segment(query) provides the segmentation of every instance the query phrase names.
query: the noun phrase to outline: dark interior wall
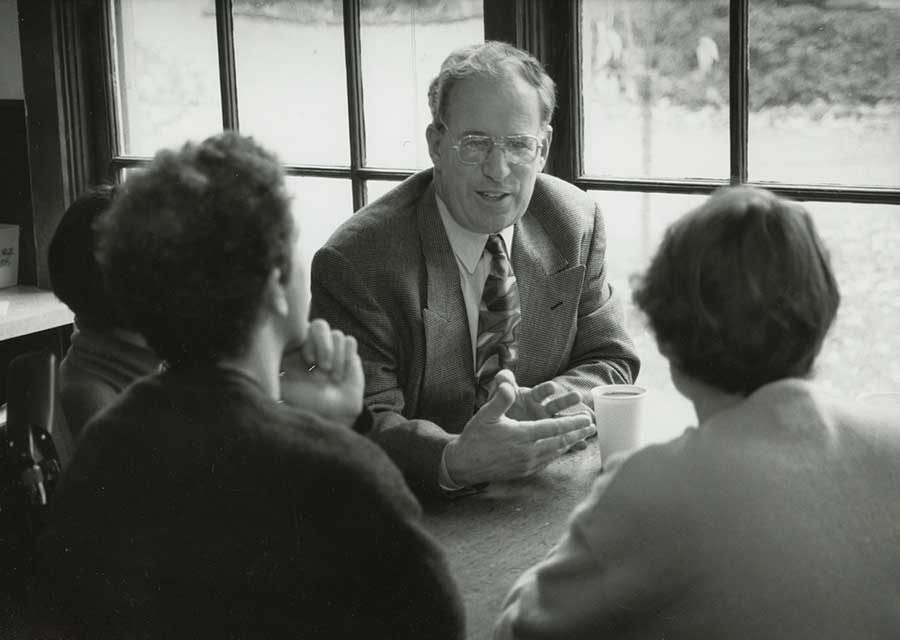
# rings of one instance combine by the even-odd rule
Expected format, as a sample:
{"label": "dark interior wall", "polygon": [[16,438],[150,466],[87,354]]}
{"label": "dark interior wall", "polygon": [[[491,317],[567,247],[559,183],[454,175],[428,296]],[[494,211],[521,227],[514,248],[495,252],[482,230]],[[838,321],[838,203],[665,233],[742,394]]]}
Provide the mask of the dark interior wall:
{"label": "dark interior wall", "polygon": [[36,258],[31,197],[25,110],[24,100],[0,100],[0,140],[4,141],[0,147],[0,174],[3,178],[0,182],[0,222],[19,226],[19,253],[18,280],[19,284],[36,285],[37,279]]}
{"label": "dark interior wall", "polygon": [[[20,99],[0,100],[0,173],[0,222],[20,225],[18,283],[35,285],[37,281],[36,252],[34,238],[25,108],[24,101]],[[68,341],[71,325],[10,339],[0,342],[0,403],[6,401],[7,368],[10,361],[19,354],[35,350],[47,350],[56,354],[59,359],[68,347]],[[0,300],[4,290],[0,289]]]}

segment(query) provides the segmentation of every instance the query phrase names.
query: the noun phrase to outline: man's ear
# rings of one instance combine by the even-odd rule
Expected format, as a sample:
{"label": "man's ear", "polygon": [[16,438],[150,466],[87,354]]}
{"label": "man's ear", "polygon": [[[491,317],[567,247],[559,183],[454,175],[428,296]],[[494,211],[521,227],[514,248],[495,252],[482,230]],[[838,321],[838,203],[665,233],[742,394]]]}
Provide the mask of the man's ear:
{"label": "man's ear", "polygon": [[286,280],[285,275],[280,268],[277,267],[272,269],[267,279],[264,300],[265,305],[278,315],[283,316],[287,316],[290,310],[286,290]]}
{"label": "man's ear", "polygon": [[438,165],[441,157],[440,144],[444,135],[444,131],[440,130],[433,122],[426,127],[426,138],[430,157],[434,165]]}
{"label": "man's ear", "polygon": [[545,139],[544,143],[541,149],[540,160],[540,169],[542,170],[546,163],[548,156],[552,140],[553,134],[553,128],[548,124],[546,128]]}

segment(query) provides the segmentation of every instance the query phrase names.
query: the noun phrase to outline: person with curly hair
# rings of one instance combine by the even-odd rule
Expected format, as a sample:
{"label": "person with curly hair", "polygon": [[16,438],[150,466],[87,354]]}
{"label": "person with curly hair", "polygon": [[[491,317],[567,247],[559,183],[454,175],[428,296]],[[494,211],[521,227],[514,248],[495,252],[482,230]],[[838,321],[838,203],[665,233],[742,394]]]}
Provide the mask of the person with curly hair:
{"label": "person with curly hair", "polygon": [[731,187],[719,191],[669,228],[645,275],[636,281],[633,299],[646,316],[669,366],[675,387],[694,404],[699,424],[671,442],[649,446],[608,460],[589,497],[574,511],[567,532],[546,559],[521,576],[506,600],[495,634],[497,639],[664,638],[894,639],[900,626],[900,558],[900,418],[884,410],[828,396],[811,381],[814,362],[838,310],[840,297],[829,259],[808,212],[801,205],[754,187]]}
{"label": "person with curly hair", "polygon": [[144,338],[127,323],[107,291],[95,255],[96,242],[95,221],[112,205],[116,187],[102,184],[80,195],[64,214],[52,237],[48,252],[48,268],[53,291],[75,314],[75,326],[68,351],[60,364],[58,375],[58,393],[66,424],[74,436],[78,436],[87,422],[102,409],[109,405],[126,387],[139,378],[157,371],[161,363],[160,358],[148,347]]}
{"label": "person with curly hair", "polygon": [[[420,507],[383,451],[360,434],[372,420],[362,405],[363,375],[355,340],[320,321],[307,322],[308,282],[280,162],[251,139],[228,131],[199,143],[159,152],[148,167],[127,178],[109,211],[100,219],[98,256],[110,291],[131,323],[166,362],[166,370],[137,382],[88,425],[52,503],[49,524],[39,543],[35,637],[128,638],[278,638],[282,637],[463,638],[463,607],[441,551],[418,523]],[[282,387],[283,354],[307,364]]]}

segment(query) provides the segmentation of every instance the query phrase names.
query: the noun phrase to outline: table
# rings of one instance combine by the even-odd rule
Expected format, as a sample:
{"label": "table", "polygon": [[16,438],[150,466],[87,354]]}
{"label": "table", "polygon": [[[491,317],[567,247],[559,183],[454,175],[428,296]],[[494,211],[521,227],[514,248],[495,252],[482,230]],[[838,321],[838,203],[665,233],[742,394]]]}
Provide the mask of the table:
{"label": "table", "polygon": [[74,316],[70,309],[50,291],[28,286],[16,286],[0,289],[0,341],[66,325],[72,323]]}
{"label": "table", "polygon": [[602,461],[597,439],[593,438],[585,450],[568,453],[534,476],[514,481],[493,484],[481,493],[450,502],[426,506],[424,525],[437,539],[443,548],[463,596],[466,610],[467,638],[473,640],[489,639],[503,601],[513,583],[526,569],[545,557],[564,532],[571,512],[587,495],[601,468]]}

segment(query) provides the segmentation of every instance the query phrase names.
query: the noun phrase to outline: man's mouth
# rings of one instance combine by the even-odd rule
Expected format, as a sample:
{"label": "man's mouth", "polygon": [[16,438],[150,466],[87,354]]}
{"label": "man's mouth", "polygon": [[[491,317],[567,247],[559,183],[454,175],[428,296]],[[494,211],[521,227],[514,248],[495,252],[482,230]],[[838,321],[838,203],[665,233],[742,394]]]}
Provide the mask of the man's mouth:
{"label": "man's mouth", "polygon": [[508,192],[485,190],[480,190],[475,192],[482,198],[490,202],[498,202],[509,196]]}

